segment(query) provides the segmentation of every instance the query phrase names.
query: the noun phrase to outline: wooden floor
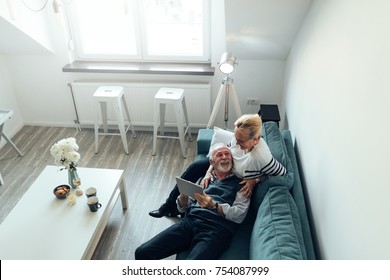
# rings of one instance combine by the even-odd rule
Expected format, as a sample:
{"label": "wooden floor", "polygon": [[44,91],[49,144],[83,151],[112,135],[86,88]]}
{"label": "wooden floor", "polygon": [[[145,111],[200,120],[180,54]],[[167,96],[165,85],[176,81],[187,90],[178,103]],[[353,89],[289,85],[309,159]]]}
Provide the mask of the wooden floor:
{"label": "wooden floor", "polygon": [[[81,159],[78,166],[85,167],[124,169],[125,173],[125,179],[129,200],[129,207],[127,211],[122,210],[120,200],[117,201],[105,230],[92,258],[97,259],[134,259],[135,248],[178,220],[167,218],[156,219],[149,216],[148,212],[159,207],[166,198],[174,184],[175,176],[180,175],[194,159],[195,152],[196,134],[192,142],[187,141],[188,147],[186,160],[182,157],[179,140],[175,139],[159,139],[157,145],[157,152],[155,156],[151,156],[152,148],[152,132],[136,131],[137,137],[133,139],[128,132],[129,155],[125,155],[120,136],[108,136],[99,138],[99,154],[94,154],[94,134],[92,129],[83,129],[80,133],[73,128],[65,128],[26,126],[11,139],[25,156],[19,158],[15,152],[8,143],[0,151],[0,171],[4,180],[4,185],[0,187],[0,223],[4,220],[8,214],[41,172],[46,165],[54,165],[54,160],[49,151],[50,147],[61,138],[75,137],[80,148]],[[76,234],[70,238],[78,238]],[[81,185],[83,189],[89,187]]]}

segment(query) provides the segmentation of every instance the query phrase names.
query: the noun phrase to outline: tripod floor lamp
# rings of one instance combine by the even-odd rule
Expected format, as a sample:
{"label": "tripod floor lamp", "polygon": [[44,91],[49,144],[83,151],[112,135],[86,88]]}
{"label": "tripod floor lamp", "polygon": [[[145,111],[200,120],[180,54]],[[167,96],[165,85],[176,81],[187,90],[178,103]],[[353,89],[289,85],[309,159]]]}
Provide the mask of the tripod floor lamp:
{"label": "tripod floor lamp", "polygon": [[222,81],[212,112],[208,123],[207,128],[209,128],[213,125],[218,111],[218,110],[224,100],[224,109],[225,109],[224,113],[225,129],[227,129],[227,125],[229,117],[229,100],[231,97],[237,117],[237,118],[241,116],[241,111],[234,85],[233,80],[230,75],[233,71],[236,64],[236,59],[230,52],[225,52],[222,56],[219,64],[219,68],[222,73],[227,75]]}

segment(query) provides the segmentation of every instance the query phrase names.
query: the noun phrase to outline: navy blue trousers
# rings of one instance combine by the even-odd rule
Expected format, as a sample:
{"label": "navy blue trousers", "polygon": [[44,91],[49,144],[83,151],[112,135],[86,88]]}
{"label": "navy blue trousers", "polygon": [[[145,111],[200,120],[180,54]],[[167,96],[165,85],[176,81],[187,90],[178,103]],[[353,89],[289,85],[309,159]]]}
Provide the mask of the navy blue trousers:
{"label": "navy blue trousers", "polygon": [[186,250],[190,250],[187,259],[209,260],[216,259],[227,249],[231,242],[232,233],[226,229],[220,226],[219,227],[217,222],[203,220],[195,217],[190,216],[183,219],[180,223],[173,225],[157,235],[155,237],[138,247],[135,252],[135,260],[151,260],[162,259]]}

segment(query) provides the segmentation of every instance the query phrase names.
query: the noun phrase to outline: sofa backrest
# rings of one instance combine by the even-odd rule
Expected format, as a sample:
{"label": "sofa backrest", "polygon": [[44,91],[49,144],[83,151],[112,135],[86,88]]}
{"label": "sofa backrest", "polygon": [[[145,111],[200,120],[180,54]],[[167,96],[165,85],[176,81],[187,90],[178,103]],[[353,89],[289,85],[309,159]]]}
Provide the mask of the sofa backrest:
{"label": "sofa backrest", "polygon": [[307,198],[304,193],[304,186],[302,185],[301,178],[299,172],[299,166],[296,153],[294,147],[292,140],[291,134],[289,130],[285,130],[281,132],[285,142],[294,171],[294,181],[293,186],[290,192],[296,204],[299,214],[302,228],[302,232],[306,249],[307,254],[307,258],[311,260],[316,259],[312,236],[312,231],[310,226],[309,219],[307,211],[306,204],[308,202]]}
{"label": "sofa backrest", "polygon": [[271,177],[267,180],[259,184],[255,189],[252,195],[251,202],[251,211],[257,214],[257,209],[258,209],[270,187],[275,186],[284,186],[290,191],[292,187],[294,182],[294,173],[292,164],[289,156],[287,150],[284,140],[278,126],[276,122],[267,122],[263,124],[262,136],[268,145],[273,156],[277,160],[286,168],[287,172],[286,176],[277,176]]}

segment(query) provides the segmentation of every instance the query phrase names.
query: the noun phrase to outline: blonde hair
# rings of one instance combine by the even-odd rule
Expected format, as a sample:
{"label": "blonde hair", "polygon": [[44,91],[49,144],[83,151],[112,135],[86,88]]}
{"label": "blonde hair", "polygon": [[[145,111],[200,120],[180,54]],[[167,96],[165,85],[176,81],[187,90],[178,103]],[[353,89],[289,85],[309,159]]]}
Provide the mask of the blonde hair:
{"label": "blonde hair", "polygon": [[247,131],[248,136],[250,139],[254,139],[256,137],[260,137],[261,135],[262,125],[262,121],[259,115],[257,114],[244,114],[236,120],[234,124],[237,129],[246,129]]}

